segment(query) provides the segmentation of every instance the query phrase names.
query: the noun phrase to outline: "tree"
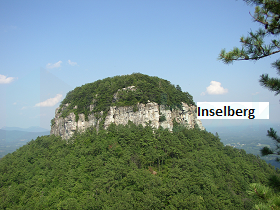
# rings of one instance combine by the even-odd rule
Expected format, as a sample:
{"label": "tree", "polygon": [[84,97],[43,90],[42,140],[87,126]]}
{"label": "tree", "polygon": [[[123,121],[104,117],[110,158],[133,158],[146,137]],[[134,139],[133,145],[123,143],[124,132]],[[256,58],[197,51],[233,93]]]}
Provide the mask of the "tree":
{"label": "tree", "polygon": [[180,86],[178,85],[177,84],[176,89],[181,92],[182,92],[182,90]]}
{"label": "tree", "polygon": [[279,209],[280,207],[280,199],[279,194],[275,194],[272,189],[261,184],[257,183],[254,183],[250,184],[250,190],[246,192],[256,197],[261,201],[260,203],[255,205],[255,208],[259,210],[260,209]]}
{"label": "tree", "polygon": [[[260,23],[263,28],[261,28],[255,32],[249,32],[249,36],[245,38],[243,36],[239,39],[242,44],[241,49],[234,47],[232,51],[227,52],[224,48],[221,52],[218,59],[223,61],[224,63],[229,64],[234,61],[247,60],[258,60],[265,57],[273,55],[280,52],[280,39],[276,39],[280,32],[280,0],[243,0],[249,4],[256,4],[254,15],[251,15],[254,21]],[[275,93],[275,95],[280,94],[280,79],[271,77],[267,74],[262,74],[259,81],[261,85],[266,88]],[[261,155],[275,154],[280,155],[280,138],[271,127],[267,135],[276,141],[276,149],[272,150],[266,147],[261,149]],[[276,69],[278,74],[280,75],[280,59],[278,59],[272,63],[272,67]],[[269,44],[265,44],[264,38],[269,36],[273,36]],[[280,161],[280,159],[278,158],[275,160]]]}
{"label": "tree", "polygon": [[[267,136],[271,137],[275,142],[276,140],[276,149],[271,149],[267,147],[262,148],[261,151],[261,155],[264,156],[271,154],[273,154],[280,155],[280,137],[275,133],[277,133],[273,128],[269,128],[271,129],[266,132],[268,132]],[[276,161],[280,162],[280,157],[279,159],[277,156]]]}

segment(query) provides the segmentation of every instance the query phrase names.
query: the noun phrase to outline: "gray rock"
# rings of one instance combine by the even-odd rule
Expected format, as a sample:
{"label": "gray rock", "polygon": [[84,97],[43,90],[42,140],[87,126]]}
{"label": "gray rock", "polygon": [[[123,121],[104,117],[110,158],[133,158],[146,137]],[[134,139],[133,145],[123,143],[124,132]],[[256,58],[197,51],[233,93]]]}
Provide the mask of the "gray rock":
{"label": "gray rock", "polygon": [[[137,103],[137,111],[133,110],[133,106],[120,107],[112,106],[109,110],[107,116],[105,117],[104,128],[107,129],[110,124],[114,123],[117,125],[126,125],[130,120],[137,125],[141,125],[146,126],[147,122],[151,121],[151,126],[158,129],[161,125],[165,129],[172,131],[173,127],[173,118],[177,122],[189,128],[193,128],[197,124],[200,129],[202,130],[206,129],[202,125],[201,121],[197,117],[195,112],[196,108],[195,106],[188,106],[188,104],[182,102],[182,110],[176,109],[171,111],[163,105],[159,105],[154,102],[150,102],[146,104]],[[85,114],[79,114],[79,119],[77,123],[75,120],[75,114],[71,113],[66,117],[64,119],[61,117],[61,113],[58,113],[59,108],[57,108],[55,112],[54,124],[51,128],[50,134],[53,135],[60,136],[64,139],[68,140],[72,136],[76,130],[82,132],[88,128],[93,126],[98,129],[102,118],[97,119],[93,113],[88,116],[88,121],[85,120]],[[159,122],[159,117],[165,115],[166,120],[162,122]],[[70,104],[65,104],[62,110],[69,105]],[[91,105],[89,109],[93,110],[93,105]],[[99,115],[103,115],[103,112],[100,112]],[[130,88],[133,90],[133,87]]]}

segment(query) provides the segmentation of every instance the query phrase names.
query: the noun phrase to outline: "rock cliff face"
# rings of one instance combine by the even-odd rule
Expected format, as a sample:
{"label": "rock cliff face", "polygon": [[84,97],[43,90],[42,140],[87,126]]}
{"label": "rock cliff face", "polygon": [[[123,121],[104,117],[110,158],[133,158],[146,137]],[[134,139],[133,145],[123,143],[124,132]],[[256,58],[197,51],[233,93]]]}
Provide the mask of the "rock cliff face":
{"label": "rock cliff face", "polygon": [[[131,121],[137,125],[143,124],[141,125],[145,126],[150,121],[152,127],[158,128],[161,126],[168,129],[172,132],[173,126],[173,118],[177,122],[186,126],[192,129],[197,124],[200,129],[205,130],[201,122],[196,116],[195,109],[196,111],[196,106],[189,106],[185,103],[182,102],[182,110],[177,109],[170,111],[171,110],[166,110],[164,105],[159,105],[153,102],[150,102],[146,104],[142,104],[138,103],[137,107],[133,106],[120,107],[112,106],[105,117],[104,125],[105,129],[112,123],[124,125]],[[59,108],[57,108],[55,113],[55,117],[52,124],[50,133],[55,135],[60,136],[64,139],[68,139],[72,136],[75,131],[83,131],[88,128],[92,126],[98,129],[101,122],[102,118],[97,119],[93,113],[88,116],[88,121],[85,120],[85,114],[79,114],[79,118],[77,122],[76,122],[74,113],[70,113],[67,117],[63,118],[61,117],[61,113],[58,113]],[[104,112],[101,112],[97,115],[102,116]],[[64,108],[69,105],[70,104],[65,104]],[[92,110],[92,107],[89,108]],[[162,119],[165,117],[165,120]]]}

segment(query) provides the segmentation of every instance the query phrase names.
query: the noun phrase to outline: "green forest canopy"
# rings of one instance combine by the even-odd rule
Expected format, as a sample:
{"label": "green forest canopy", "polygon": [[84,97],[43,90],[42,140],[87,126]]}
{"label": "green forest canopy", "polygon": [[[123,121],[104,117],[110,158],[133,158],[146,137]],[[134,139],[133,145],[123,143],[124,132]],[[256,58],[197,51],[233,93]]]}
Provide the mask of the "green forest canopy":
{"label": "green forest canopy", "polygon": [[[0,160],[0,209],[170,209],[252,209],[262,202],[270,203],[269,198],[256,196],[256,192],[265,192],[268,187],[274,198],[278,198],[280,189],[280,170],[274,168],[258,157],[238,149],[223,145],[218,136],[197,128],[189,129],[178,123],[174,123],[173,132],[162,128],[156,129],[148,125],[144,127],[130,122],[126,125],[119,125],[111,124],[106,130],[100,129],[97,133],[96,128],[91,127],[83,133],[76,133],[67,141],[53,135],[38,137],[11,154],[7,155]],[[70,104],[65,110],[60,109],[63,116],[67,116],[70,112],[79,113],[89,114],[89,106],[94,102],[95,106],[93,112],[105,111],[111,106],[130,106],[150,101],[165,105],[171,109],[181,108],[181,101],[195,106],[191,95],[182,92],[181,87],[172,85],[168,81],[154,77],[136,73],[136,74],[108,78],[78,87],[68,93],[66,97],[61,103],[61,107],[65,104]],[[135,86],[135,90],[121,90],[130,86]],[[118,100],[114,100],[114,95],[118,91]]]}
{"label": "green forest canopy", "polygon": [[218,136],[198,129],[188,129],[179,124],[175,126],[172,133],[161,128],[155,129],[149,126],[136,125],[130,122],[126,126],[111,124],[107,130],[101,130],[97,133],[95,128],[88,129],[83,134],[76,133],[68,143],[55,135],[39,137],[11,154],[7,155],[0,160],[0,209],[150,209],[251,209],[260,202],[259,198],[248,193],[251,188],[251,183],[259,183],[266,186],[270,185],[274,192],[279,194],[280,172],[259,158],[242,150],[223,145]]}
{"label": "green forest canopy", "polygon": [[[176,87],[166,80],[138,73],[132,73],[134,74],[120,76],[110,77],[90,83],[84,85],[76,88],[68,93],[65,98],[61,103],[59,112],[62,112],[62,117],[66,117],[73,111],[76,115],[76,120],[78,120],[78,114],[84,113],[86,118],[90,113],[90,104],[95,104],[92,113],[103,111],[106,113],[109,109],[110,106],[131,106],[135,105],[139,102],[145,104],[149,101],[168,106],[171,109],[178,108],[182,108],[181,102],[185,102],[189,105],[195,105],[193,98],[188,92],[183,92],[178,84]],[[130,86],[135,86],[135,91],[127,90],[122,90],[122,89]],[[118,92],[118,100],[114,100],[114,94]],[[68,104],[70,105],[64,109],[62,109],[63,105]],[[77,109],[73,108],[77,105]]]}

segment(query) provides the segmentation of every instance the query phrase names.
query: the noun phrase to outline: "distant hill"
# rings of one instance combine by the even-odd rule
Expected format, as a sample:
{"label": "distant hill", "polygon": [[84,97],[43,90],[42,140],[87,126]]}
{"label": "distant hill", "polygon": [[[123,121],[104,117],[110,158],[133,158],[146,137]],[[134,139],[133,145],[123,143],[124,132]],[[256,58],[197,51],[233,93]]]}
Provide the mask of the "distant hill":
{"label": "distant hill", "polygon": [[6,130],[0,129],[0,158],[1,158],[7,154],[13,152],[33,139],[35,139],[39,136],[43,136],[48,135],[51,133],[49,131],[37,132],[29,132],[17,130],[10,129],[12,130]]}
{"label": "distant hill", "polygon": [[[214,134],[217,132],[221,140],[224,145],[228,145],[238,149],[244,149],[248,153],[260,156],[260,149],[266,146],[274,148],[275,144],[273,140],[265,135],[271,126],[272,127],[279,132],[279,127],[276,123],[275,125],[265,126],[267,127],[257,125],[255,126],[251,126],[243,127],[245,126],[212,127],[210,126],[205,129]],[[260,158],[264,160],[274,166],[280,169],[280,162],[275,161],[276,155],[271,155]]]}
{"label": "distant hill", "polygon": [[17,131],[34,132],[50,132],[50,130],[37,126],[33,126],[28,128],[12,127],[7,127],[5,126],[0,129],[10,131],[12,130]]}

